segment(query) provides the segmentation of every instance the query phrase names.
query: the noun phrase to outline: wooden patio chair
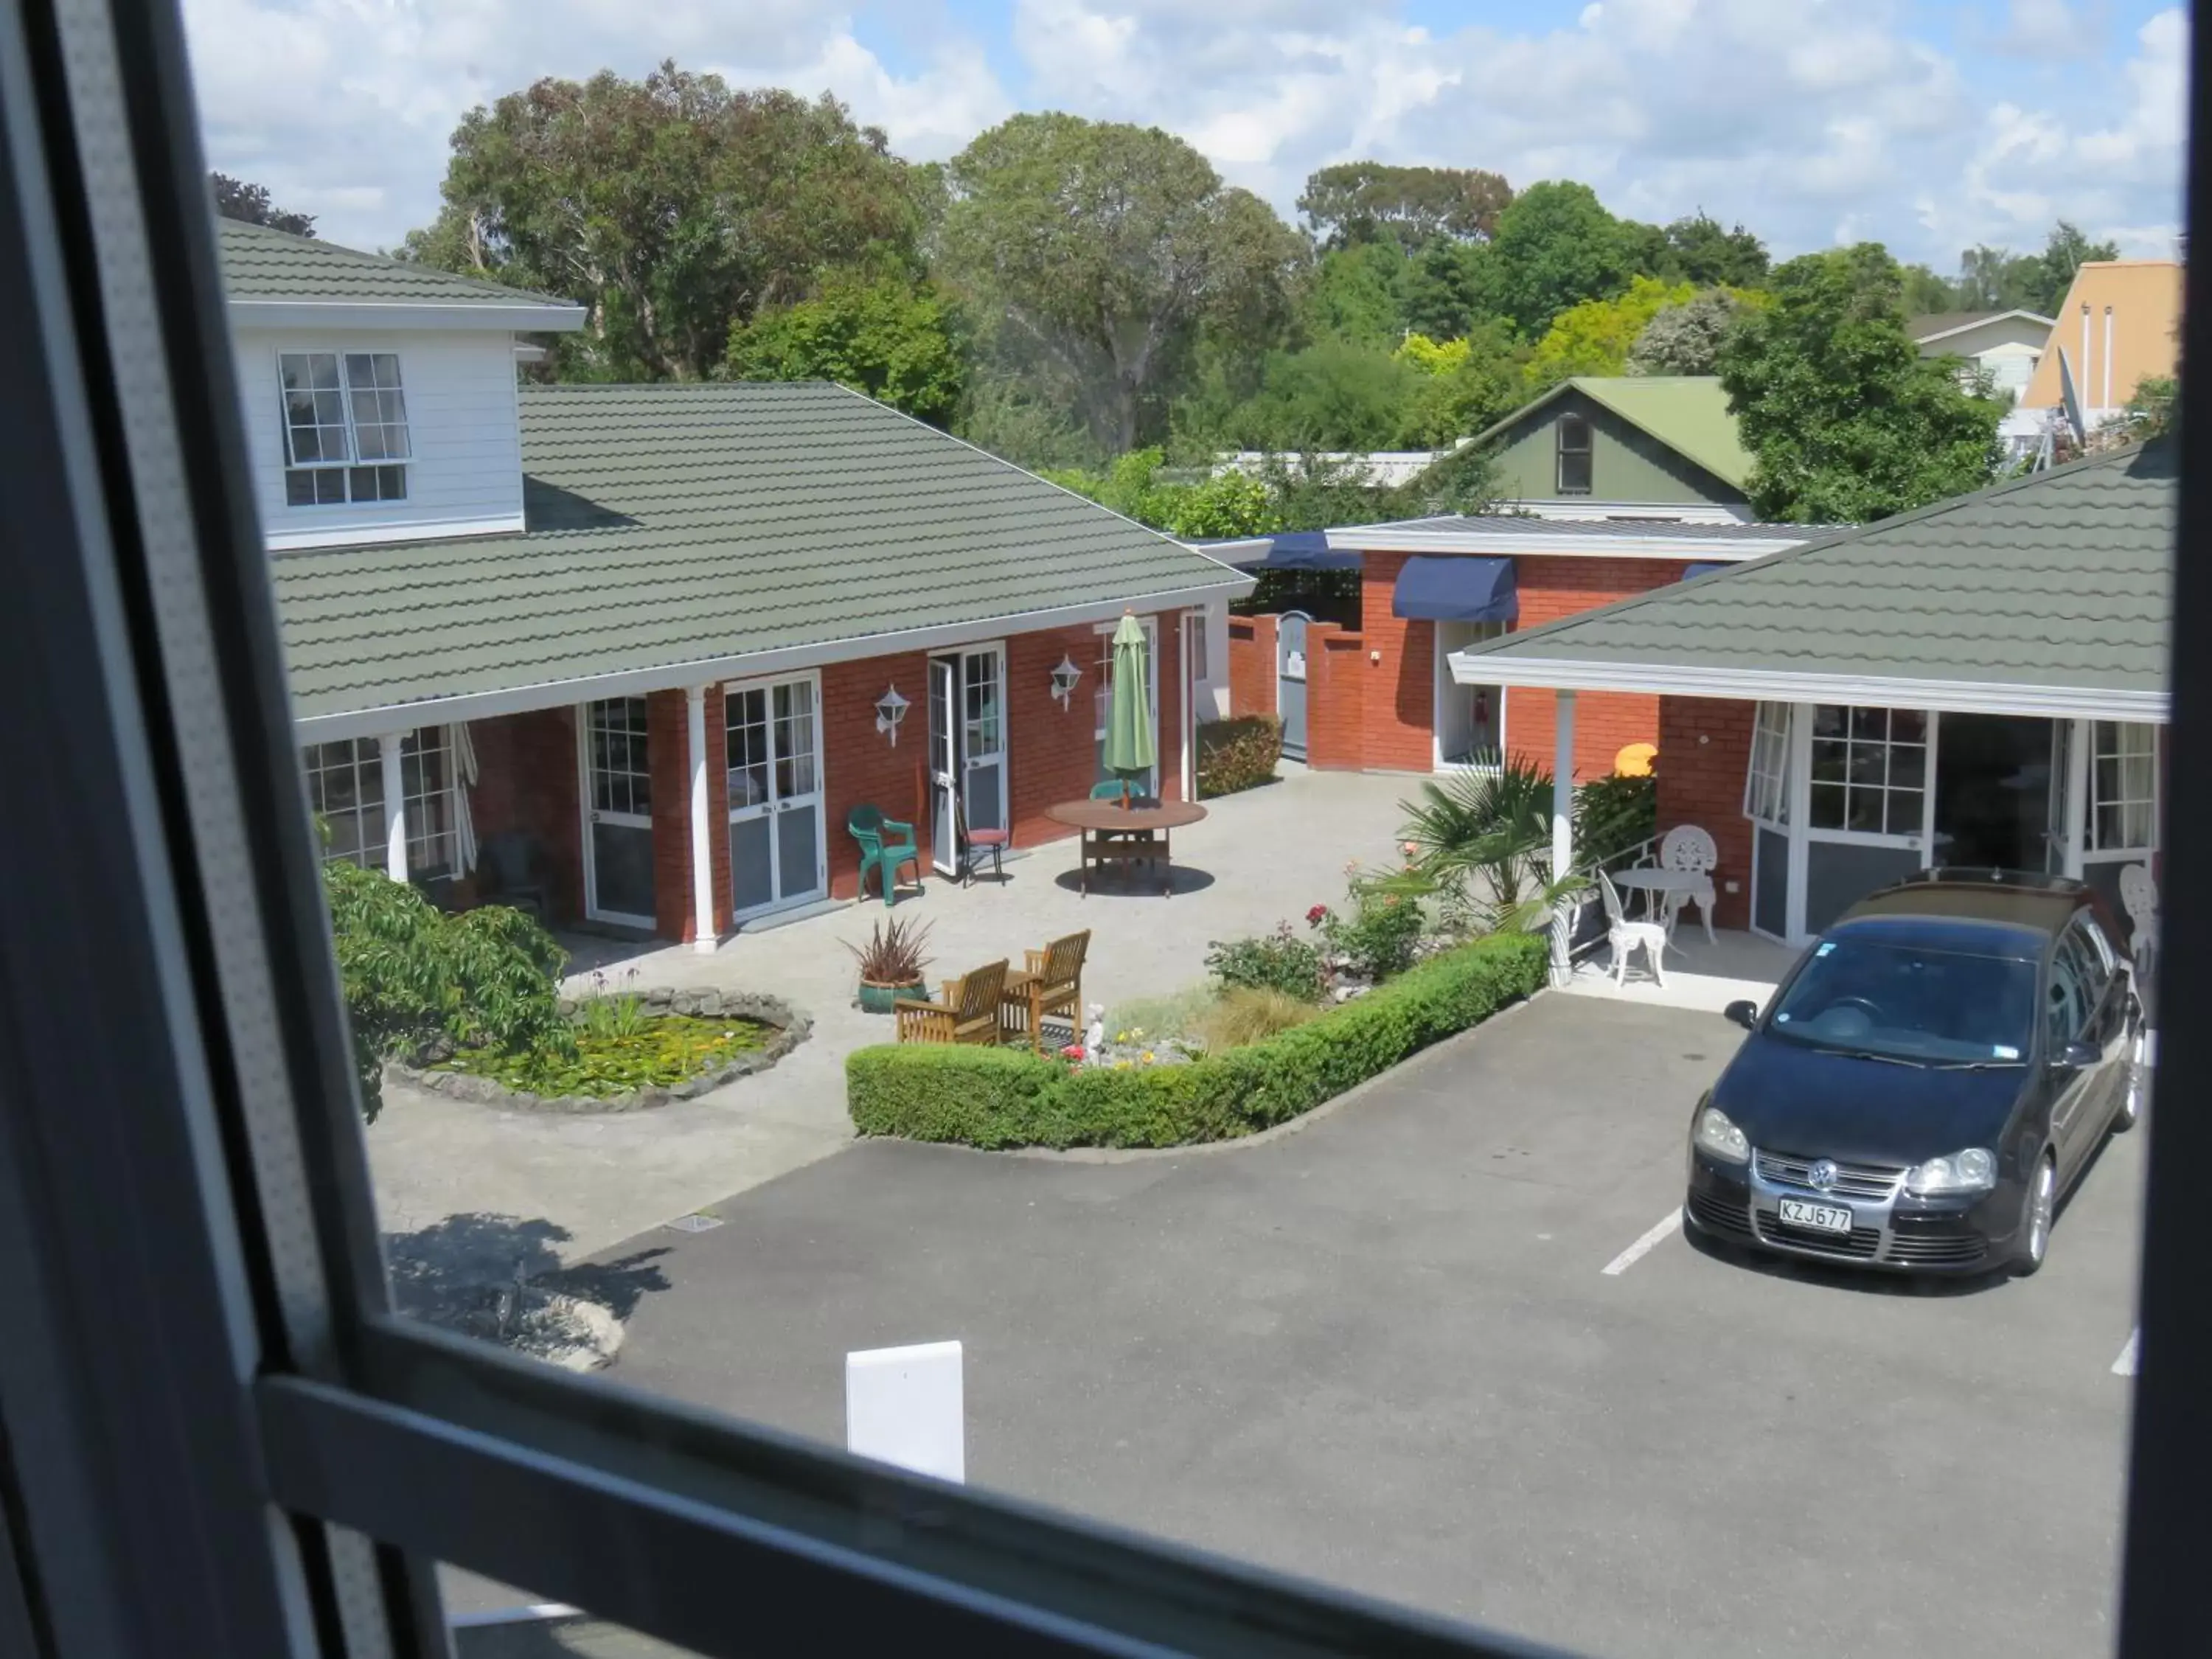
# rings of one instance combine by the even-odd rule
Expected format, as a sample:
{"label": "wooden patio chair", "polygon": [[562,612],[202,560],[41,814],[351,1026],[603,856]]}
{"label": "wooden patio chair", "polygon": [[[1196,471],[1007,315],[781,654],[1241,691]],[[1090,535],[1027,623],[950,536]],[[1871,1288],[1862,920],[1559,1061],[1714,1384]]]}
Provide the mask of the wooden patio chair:
{"label": "wooden patio chair", "polygon": [[941,997],[936,1001],[900,998],[893,1003],[897,1042],[996,1046],[1000,1041],[1000,1001],[1010,963],[1002,960],[943,982]]}
{"label": "wooden patio chair", "polygon": [[1091,933],[1086,930],[1051,942],[1043,951],[1025,951],[1025,969],[1008,975],[1000,996],[1009,1027],[1028,1035],[1035,1051],[1044,1052],[1043,1022],[1048,1016],[1065,1018],[1073,1033],[1080,1030],[1082,1005],[1080,978]]}

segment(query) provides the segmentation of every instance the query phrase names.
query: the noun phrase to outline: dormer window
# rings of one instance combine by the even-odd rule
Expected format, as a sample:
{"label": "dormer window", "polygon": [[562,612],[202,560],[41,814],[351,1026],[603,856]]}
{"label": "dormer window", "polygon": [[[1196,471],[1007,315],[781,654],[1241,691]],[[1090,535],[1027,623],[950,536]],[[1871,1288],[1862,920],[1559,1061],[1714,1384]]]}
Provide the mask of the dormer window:
{"label": "dormer window", "polygon": [[1563,415],[1556,423],[1557,444],[1557,489],[1559,495],[1590,495],[1593,483],[1591,427],[1587,418],[1577,415]]}
{"label": "dormer window", "polygon": [[278,354],[286,448],[286,501],[295,507],[404,501],[407,495],[405,464],[412,456],[398,355],[390,353],[286,352]]}

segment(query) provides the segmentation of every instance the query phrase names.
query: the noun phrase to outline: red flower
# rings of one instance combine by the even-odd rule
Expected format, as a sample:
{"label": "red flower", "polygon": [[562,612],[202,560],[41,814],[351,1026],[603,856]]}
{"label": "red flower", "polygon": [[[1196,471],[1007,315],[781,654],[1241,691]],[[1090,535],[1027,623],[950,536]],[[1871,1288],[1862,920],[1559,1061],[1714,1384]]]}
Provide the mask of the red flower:
{"label": "red flower", "polygon": [[1328,914],[1328,908],[1324,905],[1318,903],[1310,908],[1306,915],[1306,919],[1310,925],[1319,925]]}

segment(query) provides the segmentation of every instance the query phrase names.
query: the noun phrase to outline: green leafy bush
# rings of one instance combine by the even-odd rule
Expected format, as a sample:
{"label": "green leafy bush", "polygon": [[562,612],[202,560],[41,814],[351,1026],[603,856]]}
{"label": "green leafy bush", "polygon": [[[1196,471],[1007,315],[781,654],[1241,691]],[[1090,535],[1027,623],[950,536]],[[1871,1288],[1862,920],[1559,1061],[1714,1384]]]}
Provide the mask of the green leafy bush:
{"label": "green leafy bush", "polygon": [[1287,921],[1280,923],[1271,934],[1228,941],[1210,941],[1205,962],[1208,970],[1222,986],[1273,989],[1308,1001],[1318,1000],[1324,985],[1322,954],[1316,945],[1296,936]]}
{"label": "green leafy bush", "polygon": [[[634,1013],[623,1018],[618,1005],[637,1003],[637,999],[613,999],[586,1006],[582,1022],[567,1051],[543,1045],[515,1052],[492,1048],[464,1049],[442,1063],[442,1068],[492,1078],[508,1088],[545,1096],[613,1097],[650,1085],[672,1086],[765,1045],[769,1031],[758,1023],[740,1018]],[[589,1017],[593,1007],[616,1006],[616,1018],[593,1020]]]}
{"label": "green leafy bush", "polygon": [[387,1058],[414,1061],[447,1047],[574,1056],[575,1036],[556,1006],[556,979],[568,957],[543,927],[519,910],[491,905],[451,915],[435,909],[411,886],[342,860],[325,865],[325,886],[365,1111],[373,1119],[380,1106],[380,1070]]}
{"label": "green leafy bush", "polygon": [[1282,729],[1279,718],[1272,714],[1256,714],[1200,724],[1197,729],[1197,779],[1200,796],[1208,798],[1239,792],[1273,780],[1281,755]]}
{"label": "green leafy bush", "polygon": [[1657,834],[1655,776],[1611,775],[1587,781],[1575,788],[1573,831],[1577,863],[1601,863],[1654,837]]}
{"label": "green leafy bush", "polygon": [[1431,957],[1365,996],[1260,1042],[1178,1065],[1128,1068],[1077,1067],[1018,1050],[926,1045],[878,1046],[856,1050],[847,1060],[848,1110],[860,1133],[996,1148],[1024,1146],[1165,1146],[1239,1137],[1293,1118],[1533,992],[1543,981],[1547,949],[1532,936],[1498,934]]}
{"label": "green leafy bush", "polygon": [[1308,913],[1309,923],[1320,928],[1332,951],[1346,959],[1355,974],[1375,982],[1394,977],[1408,969],[1425,927],[1418,898],[1406,893],[1382,891],[1355,881],[1351,889],[1348,915],[1319,904]]}

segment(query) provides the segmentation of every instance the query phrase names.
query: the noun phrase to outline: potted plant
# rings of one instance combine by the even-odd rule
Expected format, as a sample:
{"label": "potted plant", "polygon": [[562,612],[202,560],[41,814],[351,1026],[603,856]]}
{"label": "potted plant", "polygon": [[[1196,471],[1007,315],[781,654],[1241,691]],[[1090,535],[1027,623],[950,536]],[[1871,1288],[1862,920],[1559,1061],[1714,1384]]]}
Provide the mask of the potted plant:
{"label": "potted plant", "polygon": [[896,917],[877,922],[866,944],[858,946],[846,941],[846,948],[854,955],[859,969],[858,1004],[865,1012],[890,1013],[896,998],[925,994],[924,970],[930,959],[924,951],[929,925],[911,926]]}

